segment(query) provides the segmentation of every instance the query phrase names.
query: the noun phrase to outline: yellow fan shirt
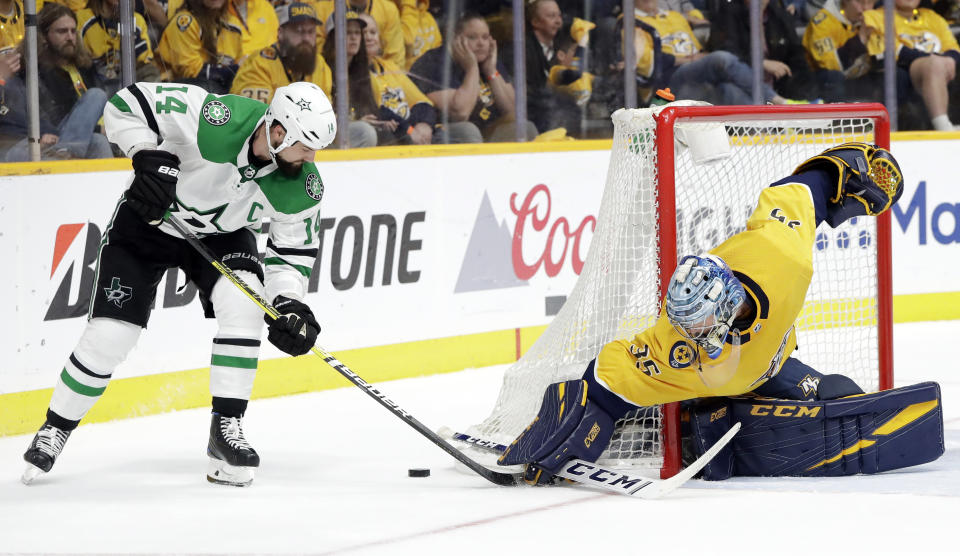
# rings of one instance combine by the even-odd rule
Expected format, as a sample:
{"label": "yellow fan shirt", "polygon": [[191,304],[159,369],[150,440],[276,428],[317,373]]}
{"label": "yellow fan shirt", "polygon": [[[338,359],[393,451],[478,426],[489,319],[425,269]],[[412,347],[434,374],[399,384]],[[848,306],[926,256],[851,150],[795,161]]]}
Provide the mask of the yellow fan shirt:
{"label": "yellow fan shirt", "polygon": [[331,98],[333,78],[332,72],[318,49],[316,65],[313,73],[305,79],[290,74],[285,68],[278,54],[277,45],[262,50],[257,54],[246,59],[240,67],[231,87],[231,93],[246,96],[266,103],[270,102],[276,89],[296,81],[305,80],[317,85]]}

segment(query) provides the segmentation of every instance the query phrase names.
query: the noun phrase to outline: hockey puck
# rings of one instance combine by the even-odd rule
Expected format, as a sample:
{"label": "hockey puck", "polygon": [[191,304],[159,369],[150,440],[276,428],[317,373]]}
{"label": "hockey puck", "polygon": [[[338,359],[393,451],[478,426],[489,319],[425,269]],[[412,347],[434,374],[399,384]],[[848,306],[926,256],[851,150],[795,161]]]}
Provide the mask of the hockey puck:
{"label": "hockey puck", "polygon": [[422,468],[413,468],[408,470],[408,477],[430,477],[430,469]]}

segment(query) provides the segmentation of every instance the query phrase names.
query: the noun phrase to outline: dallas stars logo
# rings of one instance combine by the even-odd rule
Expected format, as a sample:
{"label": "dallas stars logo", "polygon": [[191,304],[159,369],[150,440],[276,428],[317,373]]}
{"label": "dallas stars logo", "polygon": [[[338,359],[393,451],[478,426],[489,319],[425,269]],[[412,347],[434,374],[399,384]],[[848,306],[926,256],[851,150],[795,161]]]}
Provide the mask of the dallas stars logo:
{"label": "dallas stars logo", "polygon": [[225,104],[217,100],[212,100],[205,104],[202,109],[202,114],[205,120],[212,125],[219,126],[223,125],[229,121],[231,116],[231,112]]}
{"label": "dallas stars logo", "polygon": [[305,110],[309,110],[312,111],[310,107],[311,102],[307,101],[304,99],[301,99],[295,103],[300,107],[301,111]]}
{"label": "dallas stars logo", "polygon": [[208,210],[201,210],[197,208],[186,206],[177,198],[174,213],[198,235],[204,235],[226,232],[218,223],[218,221],[229,204],[225,204]]}
{"label": "dallas stars logo", "polygon": [[311,172],[306,176],[305,183],[305,189],[307,194],[313,199],[317,201],[321,200],[324,190],[324,186],[320,177],[316,174]]}
{"label": "dallas stars logo", "polygon": [[132,297],[132,288],[121,284],[119,277],[112,277],[110,288],[103,288],[108,302],[114,304],[121,309],[123,304]]}

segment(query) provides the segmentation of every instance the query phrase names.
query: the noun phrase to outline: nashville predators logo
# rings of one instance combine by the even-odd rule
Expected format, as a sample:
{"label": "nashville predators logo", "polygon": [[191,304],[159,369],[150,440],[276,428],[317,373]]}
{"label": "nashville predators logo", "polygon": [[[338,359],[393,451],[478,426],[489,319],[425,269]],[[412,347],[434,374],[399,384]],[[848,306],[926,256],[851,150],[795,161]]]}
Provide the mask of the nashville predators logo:
{"label": "nashville predators logo", "polygon": [[693,362],[695,357],[695,353],[691,347],[684,341],[678,341],[671,347],[669,355],[669,363],[671,367],[679,369],[689,367]]}
{"label": "nashville predators logo", "polygon": [[907,44],[918,50],[929,53],[941,52],[941,42],[938,36],[929,31],[924,31],[918,34],[914,35],[906,33],[900,35],[899,38]]}
{"label": "nashville predators logo", "polygon": [[811,376],[808,373],[804,378],[797,386],[802,390],[805,397],[814,396],[816,395],[820,380],[820,378]]}
{"label": "nashville predators logo", "polygon": [[181,32],[185,32],[191,24],[193,20],[192,16],[186,13],[181,13],[176,20],[176,24],[178,28]]}
{"label": "nashville predators logo", "polygon": [[121,284],[119,277],[112,277],[110,288],[104,288],[107,302],[112,303],[119,308],[128,300],[132,298],[132,288]]}
{"label": "nashville predators logo", "polygon": [[388,108],[392,112],[401,118],[405,119],[409,119],[409,106],[406,100],[403,89],[399,87],[385,87],[381,97],[381,106]]}
{"label": "nashville predators logo", "polygon": [[685,32],[680,31],[672,33],[662,39],[662,43],[665,45],[669,45],[672,47],[674,56],[688,56],[694,54],[695,50],[693,42],[690,37],[690,35]]}
{"label": "nashville predators logo", "polygon": [[225,104],[217,100],[211,100],[202,107],[202,114],[205,120],[212,125],[219,126],[223,125],[229,121],[231,117],[231,112]]}
{"label": "nashville predators logo", "polygon": [[317,201],[321,200],[324,190],[324,186],[320,177],[316,174],[311,172],[306,176],[305,185],[306,193],[313,199]]}

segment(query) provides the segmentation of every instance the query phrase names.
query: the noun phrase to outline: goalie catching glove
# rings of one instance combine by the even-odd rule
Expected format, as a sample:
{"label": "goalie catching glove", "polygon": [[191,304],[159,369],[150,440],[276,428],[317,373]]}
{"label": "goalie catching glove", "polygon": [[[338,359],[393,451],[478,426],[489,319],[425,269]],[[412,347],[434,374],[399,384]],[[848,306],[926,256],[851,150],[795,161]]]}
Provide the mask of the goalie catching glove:
{"label": "goalie catching glove", "polygon": [[135,176],[126,194],[127,204],[144,220],[152,225],[159,225],[168,209],[176,199],[176,187],[180,172],[179,167],[180,161],[176,155],[162,150],[145,149],[137,152],[131,158]]}
{"label": "goalie catching glove", "polygon": [[597,460],[608,444],[612,435],[615,421],[605,410],[587,396],[588,383],[583,379],[551,384],[547,387],[540,409],[534,420],[508,447],[498,461],[499,465],[511,465],[526,464],[524,471],[524,480],[531,484],[547,484],[553,482],[555,474],[572,458],[593,462]]}
{"label": "goalie catching glove", "polygon": [[888,150],[867,143],[851,142],[832,147],[805,161],[795,170],[794,174],[816,169],[828,171],[836,180],[835,190],[827,191],[827,222],[834,227],[853,217],[866,215],[875,216],[887,211],[902,195],[904,184],[902,172],[896,160]]}
{"label": "goalie catching glove", "polygon": [[268,340],[276,347],[289,355],[298,356],[307,353],[314,346],[321,328],[308,306],[300,301],[282,296],[278,296],[274,299],[273,306],[279,314],[278,318],[274,319],[265,314],[264,319],[268,325]]}

